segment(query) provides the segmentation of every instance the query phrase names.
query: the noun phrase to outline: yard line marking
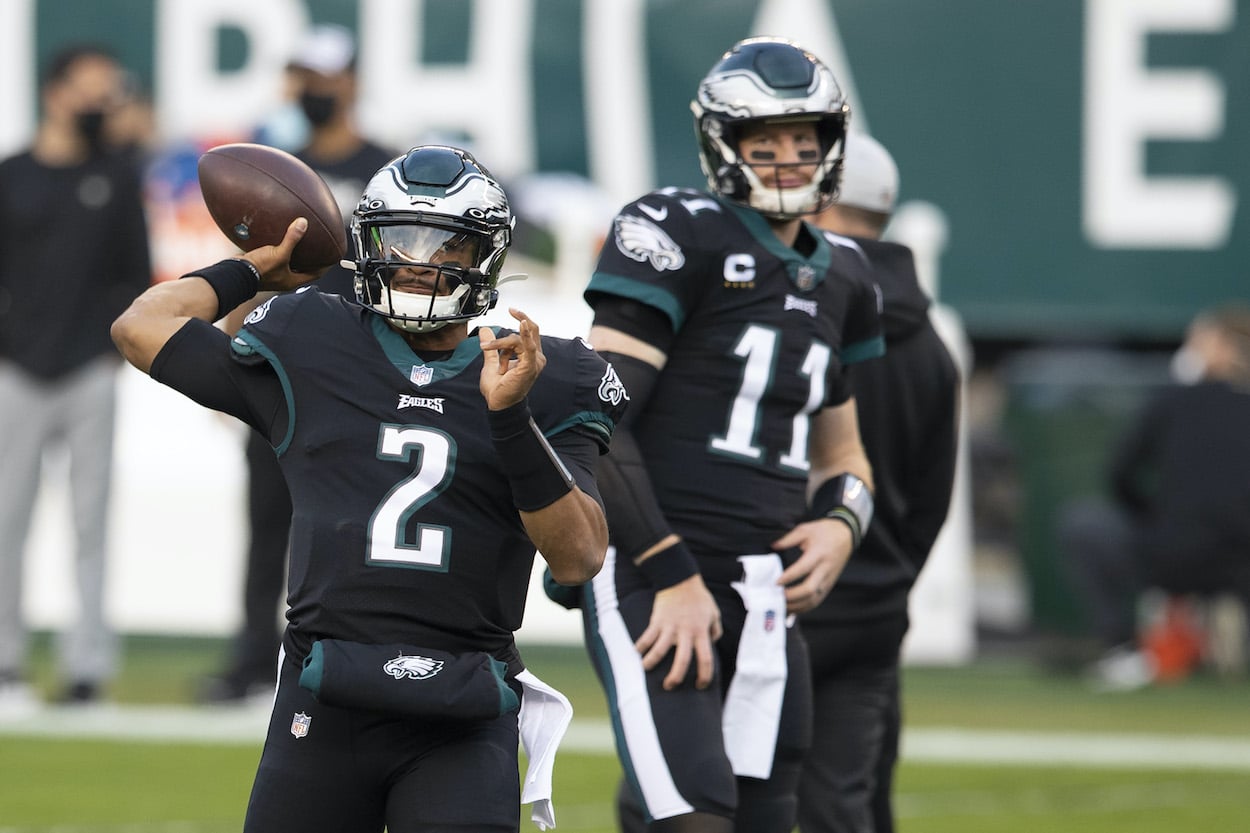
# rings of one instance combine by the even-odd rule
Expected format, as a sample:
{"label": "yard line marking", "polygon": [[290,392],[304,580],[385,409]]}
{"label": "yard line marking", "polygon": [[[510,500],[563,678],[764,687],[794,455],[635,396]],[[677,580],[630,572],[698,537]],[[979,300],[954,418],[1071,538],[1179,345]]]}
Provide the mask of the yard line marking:
{"label": "yard line marking", "polygon": [[904,731],[901,752],[903,758],[914,761],[985,763],[1029,765],[1072,765],[1088,767],[1250,770],[1250,740],[1208,736],[1149,734],[1019,731],[991,731],[928,728]]}
{"label": "yard line marking", "polygon": [[[904,729],[901,745],[902,759],[918,762],[1011,765],[1043,765],[1145,769],[1189,769],[1250,771],[1250,737],[1233,738],[1197,735],[981,730],[927,727]],[[82,707],[42,707],[23,717],[0,717],[0,736],[120,740],[133,742],[227,744],[261,744],[270,718],[268,707],[172,706],[124,706],[111,704]],[[613,751],[613,734],[608,719],[574,719],[561,745],[561,750],[590,754],[607,754]]]}

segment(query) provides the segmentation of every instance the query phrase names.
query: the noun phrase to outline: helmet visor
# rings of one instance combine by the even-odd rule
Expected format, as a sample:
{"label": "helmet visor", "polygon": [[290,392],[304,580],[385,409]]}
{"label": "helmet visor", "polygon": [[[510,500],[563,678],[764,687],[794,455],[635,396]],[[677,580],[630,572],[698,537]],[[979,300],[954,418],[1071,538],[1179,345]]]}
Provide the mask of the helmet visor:
{"label": "helmet visor", "polygon": [[479,265],[482,239],[477,234],[427,225],[401,224],[397,225],[371,225],[363,236],[365,258],[396,264],[433,264],[459,267],[464,269],[475,268]]}

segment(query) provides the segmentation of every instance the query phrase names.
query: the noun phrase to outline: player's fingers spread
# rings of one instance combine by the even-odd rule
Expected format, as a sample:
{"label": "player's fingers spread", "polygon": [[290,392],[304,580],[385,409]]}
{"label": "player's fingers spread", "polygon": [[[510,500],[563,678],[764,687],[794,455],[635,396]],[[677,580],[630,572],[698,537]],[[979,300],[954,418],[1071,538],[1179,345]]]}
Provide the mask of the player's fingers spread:
{"label": "player's fingers spread", "polygon": [[706,640],[699,640],[696,644],[696,660],[697,666],[696,687],[700,689],[706,689],[712,682],[714,667],[713,655],[710,642]]}
{"label": "player's fingers spread", "polygon": [[643,658],[643,667],[647,670],[651,670],[659,665],[669,653],[673,646],[673,641],[667,637],[662,635],[654,641],[645,652]]}
{"label": "player's fingers spread", "polygon": [[654,626],[649,626],[640,636],[635,643],[635,649],[641,654],[645,654],[657,640],[660,632],[658,628]]}
{"label": "player's fingers spread", "polygon": [[688,642],[681,640],[674,651],[672,667],[663,682],[663,687],[667,690],[672,690],[680,686],[688,673],[692,648]]}

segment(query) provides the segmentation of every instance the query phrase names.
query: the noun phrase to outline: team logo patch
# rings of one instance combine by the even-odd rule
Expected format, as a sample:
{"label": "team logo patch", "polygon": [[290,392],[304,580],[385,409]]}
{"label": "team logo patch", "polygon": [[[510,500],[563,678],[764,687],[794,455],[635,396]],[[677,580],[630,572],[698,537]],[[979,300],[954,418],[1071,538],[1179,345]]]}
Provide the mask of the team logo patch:
{"label": "team logo patch", "polygon": [[789,294],[785,295],[784,308],[785,311],[796,310],[800,311],[814,318],[817,316],[818,308],[816,300],[801,299]]}
{"label": "team logo patch", "polygon": [[444,397],[422,397],[400,394],[396,409],[403,409],[415,407],[422,408],[434,411],[440,414],[444,413]]}
{"label": "team logo patch", "polygon": [[419,386],[423,386],[430,383],[433,379],[434,371],[432,367],[425,365],[414,365],[410,373],[410,381]]}
{"label": "team logo patch", "polygon": [[640,217],[622,214],[618,216],[615,223],[615,241],[619,250],[628,257],[638,262],[648,262],[657,271],[679,270],[685,264],[684,254],[668,234],[653,223]]}
{"label": "team logo patch", "polygon": [[247,325],[259,322],[265,318],[273,301],[279,296],[272,296],[267,300],[253,310],[245,317],[244,324]]}
{"label": "team logo patch", "polygon": [[297,738],[302,738],[308,735],[311,721],[311,716],[301,712],[294,714],[290,730],[291,734]]}
{"label": "team logo patch", "polygon": [[383,670],[397,680],[405,678],[416,679],[427,679],[436,675],[443,667],[443,661],[415,655],[409,656],[401,655],[384,663]]}
{"label": "team logo patch", "polygon": [[620,380],[613,366],[609,365],[602,378],[598,390],[598,394],[601,400],[615,406],[629,400],[628,394],[623,384]]}

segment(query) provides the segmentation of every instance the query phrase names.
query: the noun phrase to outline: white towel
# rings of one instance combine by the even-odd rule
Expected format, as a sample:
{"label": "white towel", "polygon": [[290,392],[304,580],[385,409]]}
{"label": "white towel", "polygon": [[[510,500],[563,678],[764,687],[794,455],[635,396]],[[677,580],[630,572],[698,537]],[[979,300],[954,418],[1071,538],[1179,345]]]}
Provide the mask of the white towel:
{"label": "white towel", "polygon": [[722,727],[726,752],[736,775],[767,779],[771,773],[788,670],[786,659],[786,606],[784,588],[776,583],[783,569],[780,556],[771,554],[739,556],[744,570],[744,580],[731,584],[742,598],[747,612],[736,660],[736,668],[723,706]]}
{"label": "white towel", "polygon": [[568,698],[526,670],[516,676],[523,687],[523,696],[519,716],[520,739],[529,761],[522,787],[521,804],[533,804],[531,818],[541,831],[556,827],[552,799],[552,775],[556,752],[573,716],[573,709]]}

